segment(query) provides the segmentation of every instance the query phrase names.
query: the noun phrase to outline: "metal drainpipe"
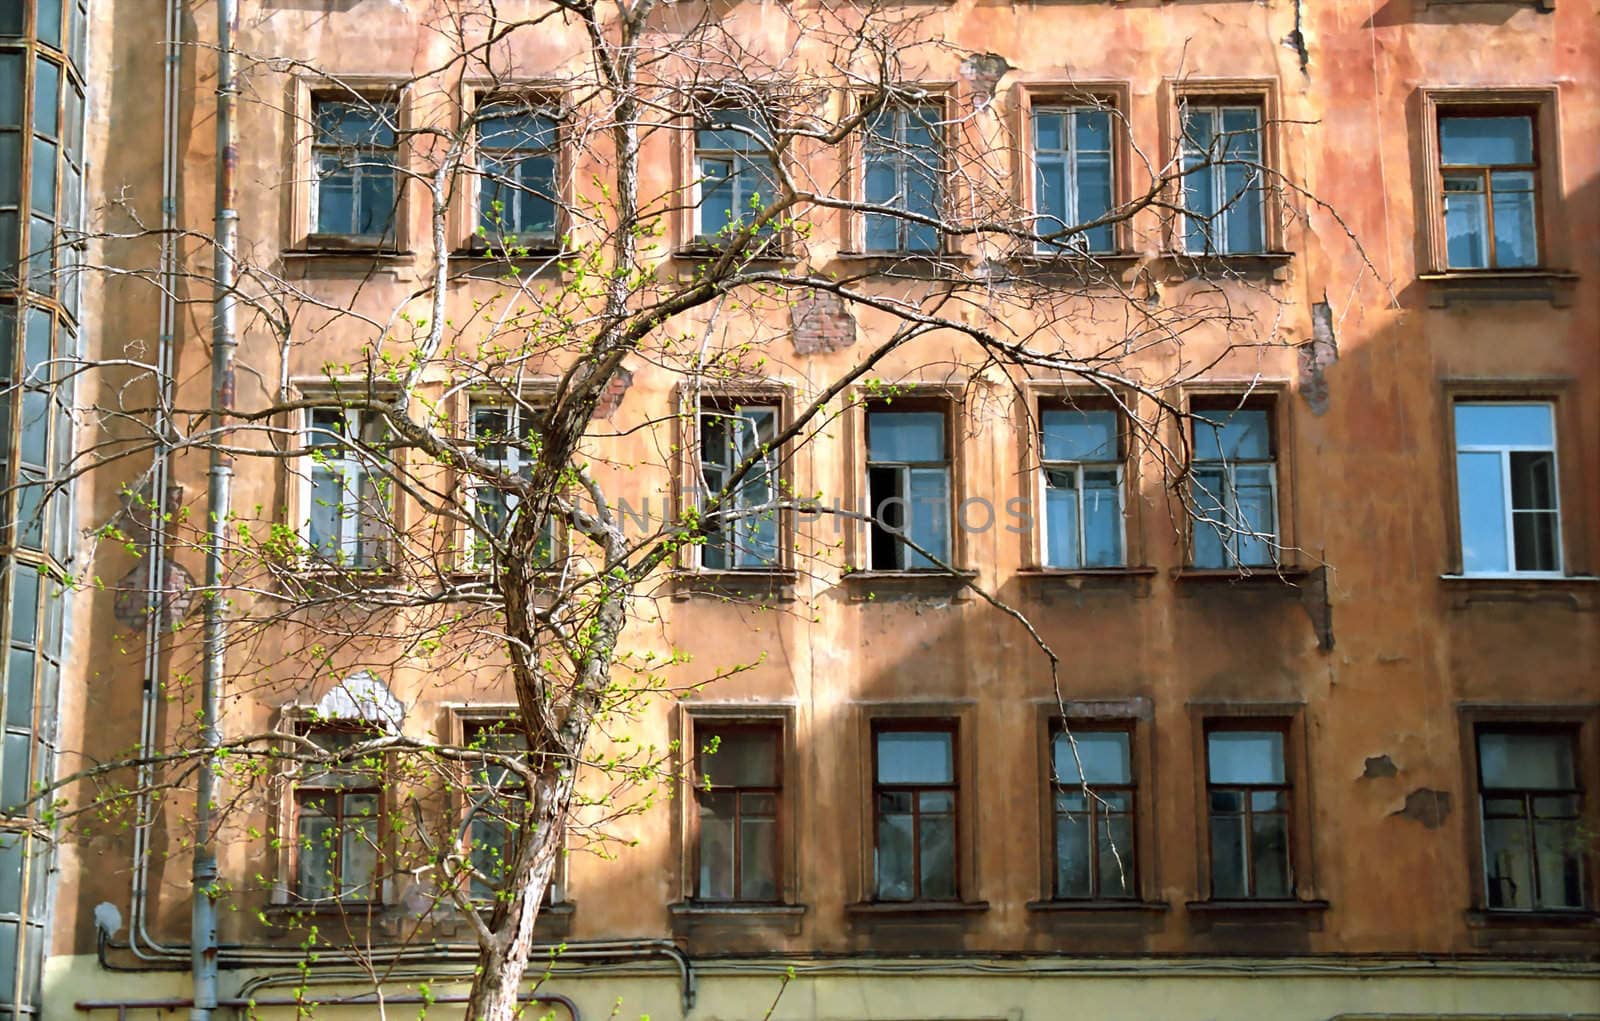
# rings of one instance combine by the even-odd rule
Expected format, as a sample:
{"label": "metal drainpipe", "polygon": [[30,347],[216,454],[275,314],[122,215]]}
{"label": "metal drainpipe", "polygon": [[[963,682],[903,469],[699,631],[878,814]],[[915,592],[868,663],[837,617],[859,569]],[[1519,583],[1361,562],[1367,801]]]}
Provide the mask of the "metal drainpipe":
{"label": "metal drainpipe", "polygon": [[204,616],[204,663],[202,685],[202,743],[208,755],[198,775],[192,900],[191,953],[194,1004],[190,1012],[191,1021],[209,1021],[218,1002],[217,985],[219,948],[215,894],[218,871],[211,813],[218,782],[215,752],[221,743],[220,692],[224,680],[227,630],[221,587],[224,575],[224,550],[231,509],[232,464],[222,446],[229,407],[234,403],[236,332],[236,305],[233,291],[238,220],[235,198],[235,174],[238,159],[235,116],[236,86],[232,45],[237,13],[235,0],[218,0],[216,10],[218,39],[216,168],[214,242],[214,291],[210,425],[214,435],[209,457]]}

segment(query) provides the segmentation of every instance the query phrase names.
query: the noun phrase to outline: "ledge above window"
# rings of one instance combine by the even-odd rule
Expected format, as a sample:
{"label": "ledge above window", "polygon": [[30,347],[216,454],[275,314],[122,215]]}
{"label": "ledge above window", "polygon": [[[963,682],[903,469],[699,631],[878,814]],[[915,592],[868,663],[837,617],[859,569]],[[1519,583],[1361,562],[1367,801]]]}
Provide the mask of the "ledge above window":
{"label": "ledge above window", "polygon": [[953,573],[940,571],[902,571],[858,570],[843,575],[840,582],[848,589],[850,601],[923,599],[930,598],[962,601],[972,598],[968,590],[969,584],[979,576],[975,570],[958,570]]}
{"label": "ledge above window", "polygon": [[1572,271],[1553,269],[1530,269],[1526,270],[1496,270],[1452,271],[1420,274],[1418,279],[1429,286],[1428,305],[1434,308],[1444,308],[1459,302],[1545,301],[1557,308],[1570,307],[1578,275]]}

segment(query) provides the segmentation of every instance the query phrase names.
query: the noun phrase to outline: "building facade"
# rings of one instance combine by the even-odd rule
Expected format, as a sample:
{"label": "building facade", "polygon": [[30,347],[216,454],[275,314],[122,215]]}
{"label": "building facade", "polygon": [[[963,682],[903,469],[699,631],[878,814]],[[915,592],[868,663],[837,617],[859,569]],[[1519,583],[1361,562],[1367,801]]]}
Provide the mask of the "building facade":
{"label": "building facade", "polygon": [[[870,515],[750,515],[672,557],[638,600],[622,665],[637,689],[599,728],[595,759],[656,766],[632,796],[612,799],[613,772],[593,772],[539,923],[543,1007],[566,1017],[750,1018],[866,1019],[1600,1017],[1600,247],[1600,10],[1581,2],[952,3],[862,10],[900,24],[918,97],[869,120],[859,144],[791,158],[851,200],[782,226],[792,267],[852,280],[848,304],[823,289],[783,303],[750,298],[732,330],[703,308],[669,321],[675,337],[740,369],[687,391],[682,361],[634,356],[596,412],[584,459],[609,498],[661,513],[751,456],[915,308],[932,310],[941,271],[963,279],[962,324],[1005,310],[1015,335],[1096,353],[1094,394],[1071,369],[1002,363],[957,330],[935,328],[886,356],[738,499],[805,493]],[[233,527],[311,556],[233,565],[237,605],[222,725],[227,735],[278,732],[325,743],[372,730],[483,748],[517,710],[502,655],[396,620],[372,591],[420,559],[448,586],[483,566],[424,485],[390,488],[351,445],[379,433],[340,393],[383,390],[405,373],[384,355],[442,312],[457,324],[506,308],[507,262],[559,295],[588,267],[550,252],[601,227],[608,143],[570,127],[589,56],[580,26],[530,2],[492,81],[463,69],[477,7],[352,2],[240,5],[237,188],[244,279],[234,409],[290,406],[236,453]],[[216,9],[172,1],[165,22],[120,1],[1,3],[0,124],[0,345],[9,360],[3,797],[104,760],[193,745],[207,466],[192,442],[209,403]],[[448,1009],[476,958],[469,923],[437,904],[403,826],[384,814],[385,765],[366,761],[252,787],[233,777],[220,847],[223,1008],[292,1017],[297,1000],[383,993],[387,1010]],[[20,838],[0,858],[0,1013],[158,1018],[188,999],[193,801],[163,792],[100,817],[18,809],[5,833],[56,832],[55,859]],[[763,194],[762,118],[727,106],[643,137],[642,191],[660,202],[640,260],[664,279],[692,279]],[[518,474],[532,408],[563,385],[570,350],[491,351],[460,328],[458,364],[517,365],[515,400],[431,367],[417,390],[484,457]],[[809,29],[841,14],[797,1],[710,8],[753,61],[821,60]],[[963,196],[978,223],[992,192],[1028,211],[1032,227],[1089,224],[1069,239],[1002,256],[931,213]],[[413,823],[454,829],[486,872],[499,846],[481,772]],[[472,185],[430,192],[428,126],[476,110]],[[456,259],[441,305],[422,307],[441,239]],[[469,494],[472,521],[502,522],[515,508]],[[817,109],[848,109],[849,76],[820,99]],[[43,377],[83,349],[95,370]],[[484,114],[513,88],[540,101]],[[664,38],[702,12],[661,13]]]}

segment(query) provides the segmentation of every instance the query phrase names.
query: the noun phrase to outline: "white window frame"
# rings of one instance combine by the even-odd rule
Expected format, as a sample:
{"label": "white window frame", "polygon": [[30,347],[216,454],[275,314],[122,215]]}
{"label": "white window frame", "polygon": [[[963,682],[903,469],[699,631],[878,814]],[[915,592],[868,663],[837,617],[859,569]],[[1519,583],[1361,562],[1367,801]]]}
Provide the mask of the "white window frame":
{"label": "white window frame", "polygon": [[[1254,247],[1236,249],[1227,234],[1226,210],[1244,200],[1244,194],[1236,201],[1230,201],[1224,170],[1229,162],[1225,159],[1210,163],[1211,153],[1198,151],[1186,129],[1186,122],[1191,111],[1205,111],[1213,114],[1216,138],[1225,135],[1222,125],[1225,112],[1248,111],[1256,116],[1255,132],[1258,164],[1267,166],[1266,110],[1262,103],[1198,103],[1186,98],[1179,101],[1179,131],[1180,169],[1184,173],[1179,181],[1182,216],[1178,236],[1178,247],[1187,254],[1220,257],[1261,254],[1268,251],[1269,223],[1265,180],[1259,183],[1255,200],[1259,205],[1260,235],[1253,240]],[[1211,238],[1210,251],[1191,251],[1188,246],[1190,215],[1186,202],[1191,158],[1212,169],[1211,197],[1215,211],[1211,216],[1199,218],[1209,222],[1204,232]]]}
{"label": "white window frame", "polygon": [[[1451,422],[1453,431],[1456,412],[1463,407],[1496,407],[1517,406],[1546,408],[1550,416],[1552,442],[1549,446],[1509,444],[1463,444],[1457,435],[1455,450],[1457,458],[1463,453],[1499,453],[1501,463],[1502,485],[1501,497],[1504,520],[1507,563],[1516,565],[1514,520],[1516,512],[1512,506],[1510,455],[1514,453],[1550,453],[1552,461],[1554,480],[1553,488],[1555,523],[1555,569],[1547,571],[1522,570],[1498,571],[1471,571],[1467,569],[1465,553],[1466,535],[1457,534],[1461,550],[1461,569],[1463,577],[1488,578],[1564,578],[1565,553],[1563,543],[1560,482],[1561,478],[1557,414],[1554,402],[1546,400],[1521,400],[1503,401],[1459,399],[1451,404]],[[1463,496],[1458,469],[1456,484],[1458,534]]]}
{"label": "white window frame", "polygon": [[[760,194],[762,185],[772,189],[772,197],[776,198],[777,178],[776,157],[764,149],[741,150],[701,147],[698,139],[702,131],[730,131],[748,136],[753,142],[761,142],[759,119],[754,113],[741,108],[737,110],[757,121],[756,131],[730,125],[716,128],[716,112],[696,121],[693,128],[694,218],[694,239],[697,244],[707,245],[716,243],[724,230],[737,230],[746,225],[745,217],[748,213],[752,219],[759,212],[750,207],[750,197]],[[712,180],[703,169],[708,160],[727,162],[731,168],[728,177],[732,191],[732,220],[710,229],[704,221],[705,208],[703,200],[707,181]],[[776,232],[775,225],[769,223],[756,235],[773,236]]]}
{"label": "white window frame", "polygon": [[[711,495],[704,479],[704,467],[709,464],[718,466],[727,474],[737,467],[732,446],[734,438],[730,429],[725,436],[726,444],[719,460],[710,459],[703,443],[705,418],[710,414],[731,422],[747,422],[743,412],[766,412],[771,414],[775,433],[782,427],[781,409],[778,405],[736,402],[733,404],[701,403],[696,422],[699,433],[696,439],[700,460],[696,481],[698,502],[703,506]],[[752,520],[748,518],[737,518],[721,530],[730,562],[726,567],[709,567],[705,564],[704,546],[696,546],[696,558],[701,570],[753,571],[774,571],[782,569],[784,543],[781,517],[773,510],[776,546],[771,563],[762,563],[753,559],[748,563],[740,563],[741,550],[747,556],[753,551],[745,549],[738,532],[741,523]],[[774,448],[764,459],[773,499],[780,498],[780,474]],[[736,512],[746,509],[736,488],[727,494],[726,508]],[[746,479],[757,472],[754,466]]]}
{"label": "white window frame", "polygon": [[[477,397],[469,399],[467,421],[469,443],[477,444],[477,413],[481,410],[504,411],[508,413],[508,436],[502,440],[507,456],[499,459],[477,455],[499,467],[508,475],[521,475],[531,470],[534,461],[511,439],[522,435],[523,415],[542,415],[544,408],[536,406],[530,407],[522,401]],[[477,528],[470,524],[466,527],[468,540],[465,560],[472,570],[484,571],[491,565],[485,551],[479,544]],[[469,516],[474,523],[478,520],[478,490],[490,487],[474,485],[468,487]],[[546,526],[551,561],[556,558],[556,530],[553,517]],[[505,512],[508,520],[517,507],[516,496],[507,493]]]}
{"label": "white window frame", "polygon": [[[373,413],[331,403],[303,408],[301,433],[306,450],[302,460],[302,482],[299,501],[299,536],[308,551],[308,560],[311,564],[344,570],[374,570],[384,568],[387,559],[389,539],[378,538],[378,555],[373,563],[361,563],[359,555],[363,515],[360,488],[352,484],[364,473],[392,481],[392,475],[383,460],[363,458],[351,444],[352,438],[359,443]],[[336,471],[343,476],[338,560],[331,558],[312,542],[311,528],[315,497],[315,474],[320,469]],[[312,436],[321,432],[313,423],[319,411],[338,411],[343,415],[345,435],[337,446],[340,456],[318,459],[312,451],[328,449],[332,445],[315,443]]]}
{"label": "white window frame", "polygon": [[867,438],[864,483],[869,505],[868,509],[866,562],[869,571],[902,573],[941,572],[946,568],[934,563],[911,567],[913,558],[929,559],[903,541],[896,541],[893,547],[895,564],[873,564],[871,532],[876,528],[879,506],[872,503],[872,473],[876,470],[896,470],[900,476],[899,491],[905,514],[900,535],[915,542],[910,520],[915,511],[915,503],[912,499],[911,472],[916,471],[943,470],[946,496],[944,520],[944,559],[947,564],[955,565],[957,556],[953,524],[959,508],[955,492],[953,429],[949,413],[941,408],[945,441],[945,456],[942,461],[874,460],[871,453],[870,417],[875,414],[915,413],[928,409],[879,407],[870,407],[866,410]]}
{"label": "white window frame", "polygon": [[[885,141],[886,135],[873,130],[882,120],[869,121],[863,134],[862,155],[863,189],[868,169],[875,160],[882,160],[892,166],[895,177],[895,201],[886,204],[888,208],[907,214],[926,216],[936,221],[940,221],[948,197],[943,164],[948,160],[946,109],[937,101],[928,100],[891,106],[879,112],[876,118],[890,117],[894,134]],[[940,165],[933,167],[933,208],[929,210],[911,209],[909,173],[916,161],[906,138],[911,119],[929,110],[935,115],[931,122],[923,121],[933,130],[935,146],[929,157]],[[944,231],[936,225],[934,245],[929,249],[909,247],[909,234],[914,225],[908,220],[895,220],[896,244],[892,248],[874,249],[865,244],[868,233],[866,217],[872,216],[870,212],[864,215],[862,239],[865,251],[875,254],[938,254],[944,245]]]}
{"label": "white window frame", "polygon": [[[1033,213],[1036,233],[1044,233],[1042,221],[1055,215],[1042,208],[1042,176],[1046,166],[1064,165],[1066,186],[1064,192],[1066,207],[1062,212],[1061,219],[1067,227],[1080,225],[1078,193],[1079,179],[1077,133],[1077,117],[1083,113],[1098,113],[1107,116],[1114,131],[1115,119],[1109,107],[1080,104],[1068,105],[1057,104],[1032,108],[1029,120],[1030,141],[1034,159]],[[1057,242],[1037,241],[1034,249],[1040,254],[1069,253],[1091,255],[1111,254],[1117,250],[1116,229],[1113,223],[1110,248],[1091,249],[1087,233],[1079,233]],[[1038,146],[1038,119],[1042,116],[1065,116],[1062,148],[1045,150]],[[1111,175],[1113,209],[1116,204],[1116,155],[1113,141],[1108,139],[1108,170]]]}
{"label": "white window frame", "polygon": [[[1190,486],[1197,487],[1196,474],[1201,471],[1221,471],[1224,479],[1221,493],[1207,495],[1215,500],[1223,517],[1221,522],[1224,562],[1219,565],[1203,565],[1195,562],[1195,534],[1202,528],[1215,529],[1209,518],[1191,517],[1189,567],[1199,570],[1267,569],[1279,566],[1282,561],[1283,541],[1278,472],[1279,449],[1277,444],[1275,406],[1257,408],[1242,406],[1233,410],[1259,410],[1266,414],[1270,457],[1266,459],[1228,459],[1224,457],[1193,460],[1190,471]],[[1272,518],[1270,532],[1247,532],[1243,529],[1237,503],[1239,469],[1267,468]],[[1237,543],[1247,535],[1265,541],[1271,558],[1263,563],[1245,563],[1238,556]],[[1202,417],[1212,408],[1191,413],[1191,439],[1197,427],[1216,428]]]}
{"label": "white window frame", "polygon": [[[1121,424],[1119,415],[1119,452],[1115,459],[1100,461],[1046,460],[1043,456],[1042,418],[1046,411],[1074,409],[1042,408],[1040,412],[1040,469],[1038,475],[1038,503],[1040,526],[1040,563],[1048,568],[1071,570],[1104,570],[1124,568],[1128,565],[1125,463],[1120,450]],[[1086,544],[1083,475],[1086,465],[1090,471],[1115,470],[1120,563],[1088,567],[1083,563]],[[1079,564],[1070,565],[1050,563],[1049,549],[1048,475],[1050,471],[1073,471],[1077,506],[1077,544]]]}

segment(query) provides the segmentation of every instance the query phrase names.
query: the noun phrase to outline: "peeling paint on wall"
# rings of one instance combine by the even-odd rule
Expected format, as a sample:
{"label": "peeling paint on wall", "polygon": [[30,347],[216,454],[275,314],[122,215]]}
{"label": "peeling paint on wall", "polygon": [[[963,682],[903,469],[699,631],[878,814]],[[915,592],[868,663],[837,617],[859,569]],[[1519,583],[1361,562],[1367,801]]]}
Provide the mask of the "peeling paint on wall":
{"label": "peeling paint on wall", "polygon": [[1451,809],[1451,796],[1449,792],[1420,787],[1408,794],[1403,808],[1391,814],[1419,822],[1427,829],[1438,829],[1448,816]]}
{"label": "peeling paint on wall", "polygon": [[1321,416],[1328,408],[1329,390],[1325,375],[1327,368],[1336,362],[1339,356],[1337,340],[1334,333],[1331,306],[1323,299],[1312,306],[1312,339],[1299,346],[1300,378],[1300,391],[1314,415]]}
{"label": "peeling paint on wall", "polygon": [[1398,771],[1391,758],[1386,754],[1376,755],[1365,759],[1363,778],[1370,779],[1395,777]]}

